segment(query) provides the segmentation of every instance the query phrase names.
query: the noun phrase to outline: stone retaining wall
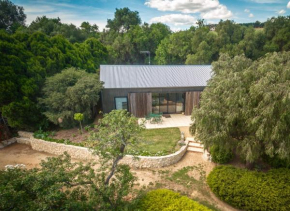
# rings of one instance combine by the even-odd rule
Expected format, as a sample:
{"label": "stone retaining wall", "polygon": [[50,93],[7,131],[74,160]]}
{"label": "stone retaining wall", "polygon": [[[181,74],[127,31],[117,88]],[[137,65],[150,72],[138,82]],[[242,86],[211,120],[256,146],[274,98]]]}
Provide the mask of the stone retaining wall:
{"label": "stone retaining wall", "polygon": [[168,166],[177,163],[183,156],[186,153],[187,149],[187,144],[183,146],[178,150],[178,151],[172,154],[164,156],[139,156],[135,157],[131,155],[127,155],[122,159],[121,163],[129,165],[130,167],[139,168],[158,168]]}
{"label": "stone retaining wall", "polygon": [[75,159],[88,160],[93,159],[97,159],[98,157],[92,154],[92,153],[88,148],[70,145],[63,144],[54,142],[51,142],[39,139],[33,138],[30,139],[32,149],[38,151],[45,152],[57,155],[61,155],[65,153],[63,152],[67,152],[71,157]]}
{"label": "stone retaining wall", "polygon": [[[72,158],[77,159],[86,160],[95,159],[99,158],[91,152],[88,148],[76,146],[57,143],[34,138],[32,133],[25,132],[19,131],[20,138],[17,138],[17,142],[26,144],[31,145],[32,149],[38,151],[45,152],[57,155],[62,155],[66,151]],[[120,162],[120,163],[129,165],[130,167],[137,168],[158,168],[168,166],[177,163],[183,156],[186,152],[187,148],[187,142],[186,145],[182,146],[178,151],[172,154],[164,156],[138,156],[126,155]]]}

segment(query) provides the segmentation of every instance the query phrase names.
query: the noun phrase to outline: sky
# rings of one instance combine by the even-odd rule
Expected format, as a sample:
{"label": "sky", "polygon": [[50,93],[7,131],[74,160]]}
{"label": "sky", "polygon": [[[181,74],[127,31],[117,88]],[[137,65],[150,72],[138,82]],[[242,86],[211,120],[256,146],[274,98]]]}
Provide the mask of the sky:
{"label": "sky", "polygon": [[87,21],[93,24],[97,24],[100,30],[104,29],[108,19],[113,19],[116,8],[128,7],[131,11],[138,11],[142,22],[152,23],[157,22],[161,22],[168,25],[174,31],[187,29],[194,25],[198,19],[204,19],[207,24],[214,23],[218,23],[221,19],[226,20],[226,19],[233,20],[237,23],[246,23],[258,21],[264,22],[269,18],[281,15],[285,16],[290,15],[290,0],[57,0],[12,0],[13,3],[19,6],[23,6],[27,19],[26,23],[29,24],[39,16],[46,16],[50,18],[55,18],[59,17],[63,23],[72,23],[79,27],[83,21]]}

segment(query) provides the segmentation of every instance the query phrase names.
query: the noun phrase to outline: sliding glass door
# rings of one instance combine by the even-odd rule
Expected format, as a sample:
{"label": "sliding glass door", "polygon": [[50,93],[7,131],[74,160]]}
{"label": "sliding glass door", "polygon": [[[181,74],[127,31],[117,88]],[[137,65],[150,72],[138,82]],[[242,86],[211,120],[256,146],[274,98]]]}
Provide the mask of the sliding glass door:
{"label": "sliding glass door", "polygon": [[152,93],[152,113],[180,113],[184,112],[185,93]]}

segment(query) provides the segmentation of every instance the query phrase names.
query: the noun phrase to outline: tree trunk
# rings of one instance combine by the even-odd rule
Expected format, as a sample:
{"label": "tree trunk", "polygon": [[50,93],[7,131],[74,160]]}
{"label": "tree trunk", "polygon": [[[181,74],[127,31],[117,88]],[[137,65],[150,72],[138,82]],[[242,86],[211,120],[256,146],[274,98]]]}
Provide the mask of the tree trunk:
{"label": "tree trunk", "polygon": [[118,156],[114,161],[112,166],[111,171],[107,178],[106,177],[105,185],[108,185],[110,180],[114,174],[118,163],[124,156],[123,155],[125,147],[125,146],[123,143],[120,148],[120,153],[122,154]]}

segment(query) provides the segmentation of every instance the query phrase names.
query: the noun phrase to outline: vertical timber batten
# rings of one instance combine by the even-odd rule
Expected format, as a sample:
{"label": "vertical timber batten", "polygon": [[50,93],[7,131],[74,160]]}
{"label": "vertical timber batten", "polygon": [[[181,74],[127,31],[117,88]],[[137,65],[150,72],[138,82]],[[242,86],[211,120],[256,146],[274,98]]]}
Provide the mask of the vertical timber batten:
{"label": "vertical timber batten", "polygon": [[185,115],[191,115],[192,111],[194,106],[199,106],[200,94],[202,93],[199,91],[195,91],[193,92],[186,92],[185,103]]}
{"label": "vertical timber batten", "polygon": [[149,114],[152,110],[152,94],[150,93],[128,93],[129,105],[129,110],[134,116],[139,117],[144,117]]}

